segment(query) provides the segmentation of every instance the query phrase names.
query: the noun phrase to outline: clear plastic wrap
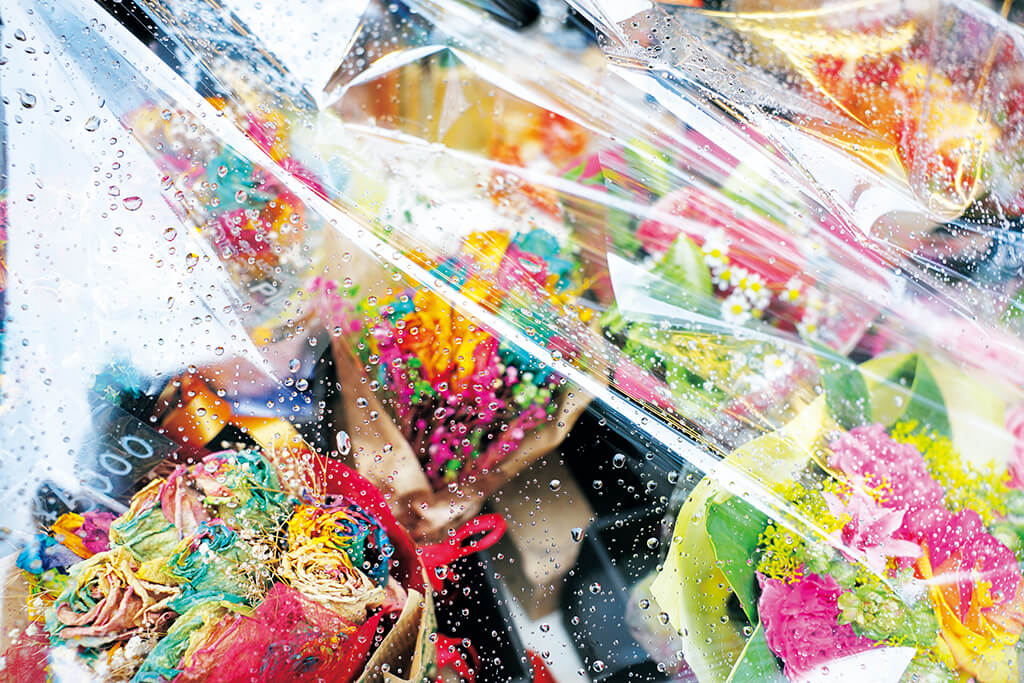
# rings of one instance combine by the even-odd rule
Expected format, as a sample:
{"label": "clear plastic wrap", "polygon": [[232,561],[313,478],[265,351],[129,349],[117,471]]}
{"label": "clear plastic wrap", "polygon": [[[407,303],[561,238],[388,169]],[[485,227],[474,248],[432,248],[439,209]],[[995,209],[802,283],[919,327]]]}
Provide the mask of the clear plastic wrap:
{"label": "clear plastic wrap", "polygon": [[701,97],[759,131],[817,187],[829,209],[869,237],[944,277],[958,278],[957,272],[1012,294],[1020,287],[1018,212],[1014,196],[1019,190],[1018,153],[1020,132],[1014,104],[1019,97],[1021,29],[977,2],[928,2],[905,5],[833,2],[764,7],[754,3],[731,3],[716,12],[656,2],[629,5],[583,0],[575,4],[600,27],[606,52],[633,85],[677,109]]}
{"label": "clear plastic wrap", "polygon": [[[100,12],[83,4],[48,5],[37,14],[52,36],[73,35],[59,50],[93,91],[138,162],[130,180],[140,186],[114,207],[161,206],[146,236],[184,262],[186,274],[212,271],[189,303],[210,332],[155,318],[130,338],[131,361],[151,376],[178,379],[156,422],[198,450],[216,442],[226,421],[253,431],[312,402],[302,370],[329,345],[337,377],[333,428],[315,427],[332,451],[383,490],[392,513],[420,538],[447,534],[504,481],[558,445],[587,401],[594,399],[677,459],[687,497],[648,605],[681,633],[685,665],[701,680],[773,676],[862,675],[861,660],[884,661],[898,681],[906,670],[1010,681],[1021,627],[1017,476],[1024,363],[1013,287],[878,234],[879,216],[915,231],[907,212],[937,217],[913,185],[883,173],[869,176],[887,195],[862,210],[829,186],[869,168],[794,124],[749,103],[765,91],[797,108],[807,99],[757,75],[765,90],[746,91],[743,79],[754,73],[698,41],[684,57],[721,72],[730,90],[687,79],[689,62],[668,59],[664,74],[643,69],[660,54],[626,43],[610,68],[593,52],[583,59],[506,29],[462,5],[429,2],[370,3],[356,26],[316,22],[314,4],[291,8],[321,32],[356,30],[335,68],[293,73],[277,56],[296,35],[256,35],[231,14],[204,3],[143,1],[170,65],[104,23]],[[183,358],[150,358],[136,347],[178,328]],[[60,379],[73,399],[110,356],[106,342],[81,374]],[[23,404],[3,428],[48,431],[54,452],[68,452]],[[50,362],[4,355],[18,366],[26,392],[38,382],[24,377]],[[827,176],[808,176],[808,158],[832,162]],[[800,599],[821,608],[804,620],[791,606]],[[209,408],[227,394],[236,404],[225,414]],[[199,333],[212,340],[202,353],[187,346]],[[12,211],[13,226],[42,219]],[[27,461],[38,464],[36,444],[24,446]],[[79,409],[72,428],[93,424]]]}

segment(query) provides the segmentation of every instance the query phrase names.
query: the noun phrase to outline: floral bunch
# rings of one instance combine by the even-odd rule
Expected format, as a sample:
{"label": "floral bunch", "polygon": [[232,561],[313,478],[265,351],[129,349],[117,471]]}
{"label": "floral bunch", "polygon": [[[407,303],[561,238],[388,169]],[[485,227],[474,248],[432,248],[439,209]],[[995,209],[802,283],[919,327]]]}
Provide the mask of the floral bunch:
{"label": "floral bunch", "polygon": [[358,670],[359,655],[353,658],[345,646],[367,622],[375,630],[380,616],[400,610],[408,594],[388,573],[394,547],[380,522],[357,504],[344,498],[300,493],[298,497],[283,490],[274,465],[257,451],[224,451],[191,466],[179,466],[165,479],[157,478],[134,496],[127,512],[114,520],[108,513],[66,514],[18,559],[32,586],[29,611],[43,663],[49,651],[65,650],[97,680],[167,681],[218,680],[306,680],[320,675],[332,680],[349,680]]}
{"label": "floral bunch", "polygon": [[[380,301],[370,297],[360,305],[365,322],[360,341],[365,363],[374,368],[371,387],[378,392],[436,488],[492,468],[517,450],[530,433],[545,424],[554,412],[563,379],[511,345],[500,340],[426,288],[408,288]],[[557,243],[546,233],[536,230],[510,240],[506,233],[477,233],[466,240],[464,254],[435,265],[433,272],[459,285],[463,294],[503,316],[530,316],[530,333],[567,357],[574,352],[571,344],[554,334],[557,315],[564,309],[572,262],[561,256]]]}
{"label": "floral bunch", "polygon": [[[1024,600],[1018,554],[1021,548],[1007,505],[1024,500],[1008,488],[1009,476],[966,467],[948,439],[923,429],[915,422],[905,422],[887,429],[880,424],[865,425],[837,435],[831,440],[828,467],[839,479],[818,469],[785,491],[783,498],[830,533],[831,544],[810,542],[769,523],[757,547],[757,579],[761,591],[758,608],[767,644],[783,661],[788,678],[796,680],[840,657],[885,645],[916,648],[913,669],[941,680],[955,680],[964,672],[979,681],[1016,680],[1016,645],[1024,626]],[[924,590],[916,599],[899,598]]]}
{"label": "floral bunch", "polygon": [[[731,453],[729,460],[763,478],[763,505],[723,492],[708,478],[685,504],[676,527],[677,539],[653,591],[680,631],[693,630],[686,655],[704,680],[724,665],[721,677],[768,676],[803,682],[867,666],[890,666],[906,680],[1002,682],[1018,680],[1018,647],[1024,628],[1024,490],[1020,483],[1019,408],[1001,394],[987,392],[961,371],[920,354],[877,358],[860,366],[823,366],[824,393],[781,430],[765,434]],[[706,623],[719,612],[727,629],[715,633]],[[716,581],[729,588],[721,594],[702,584]],[[730,611],[727,593],[738,598],[740,612]],[[731,642],[732,625],[744,638]],[[722,650],[738,653],[731,663]],[[706,520],[698,532],[692,520]],[[969,394],[970,408],[959,404]]]}
{"label": "floral bunch", "polygon": [[[282,293],[291,294],[280,284],[289,277],[297,277],[308,267],[308,253],[302,249],[311,236],[310,221],[316,220],[306,212],[305,204],[266,168],[259,166],[204,131],[191,114],[150,105],[139,109],[130,117],[134,132],[151,150],[164,176],[164,189],[174,189],[176,198],[184,210],[199,223],[202,233],[219,254],[234,279],[262,305],[276,299]],[[325,192],[313,174],[288,153],[291,121],[275,108],[263,105],[255,113],[239,114],[243,131],[281,167],[320,194]],[[211,99],[214,105],[221,109],[231,106],[223,100]],[[173,228],[165,237],[174,240]]]}

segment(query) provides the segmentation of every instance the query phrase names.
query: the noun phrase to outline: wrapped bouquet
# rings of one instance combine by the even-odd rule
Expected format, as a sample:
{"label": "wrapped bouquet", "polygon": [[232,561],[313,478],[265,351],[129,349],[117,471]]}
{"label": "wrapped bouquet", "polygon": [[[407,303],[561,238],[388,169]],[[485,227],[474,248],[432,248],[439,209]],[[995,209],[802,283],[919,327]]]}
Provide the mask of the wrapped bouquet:
{"label": "wrapped bouquet", "polygon": [[[558,446],[588,401],[572,391],[564,378],[511,343],[500,339],[426,287],[404,287],[386,296],[368,296],[355,308],[334,285],[326,285],[321,292],[330,326],[356,332],[334,340],[335,361],[339,376],[346,379],[341,407],[351,443],[339,445],[346,454],[351,448],[357,468],[372,480],[394,490],[393,511],[415,535],[431,536],[477,511],[485,496],[528,464]],[[568,340],[558,336],[557,314],[566,305],[572,280],[571,264],[552,236],[540,230],[512,237],[502,232],[475,233],[467,239],[464,254],[434,265],[433,270],[462,281],[461,293],[499,315],[531,317],[534,337],[569,360],[576,351]]]}
{"label": "wrapped bouquet", "polygon": [[[1020,476],[1021,401],[1017,390],[994,379],[985,383],[931,356],[885,355],[825,379],[825,395],[811,402],[790,423],[735,450],[726,460],[727,468],[697,485],[679,513],[671,549],[653,589],[658,604],[683,637],[685,660],[700,680],[819,680],[826,677],[857,681],[868,675],[894,681],[1013,681],[1018,679],[1018,644],[1024,625],[1024,588],[1021,571],[1024,497]],[[740,494],[736,480],[750,475],[760,486]]]}
{"label": "wrapped bouquet", "polygon": [[336,463],[323,463],[314,477],[292,461],[274,462],[258,449],[213,453],[192,466],[178,465],[167,477],[156,477],[133,497],[127,511],[113,520],[109,513],[65,514],[18,557],[18,565],[28,583],[27,624],[8,656],[8,680],[44,680],[47,675],[117,681],[379,680],[384,669],[391,680],[419,680],[434,670],[434,644],[427,639],[434,628],[432,604],[421,557],[406,532],[393,520],[382,495],[357,474]]}

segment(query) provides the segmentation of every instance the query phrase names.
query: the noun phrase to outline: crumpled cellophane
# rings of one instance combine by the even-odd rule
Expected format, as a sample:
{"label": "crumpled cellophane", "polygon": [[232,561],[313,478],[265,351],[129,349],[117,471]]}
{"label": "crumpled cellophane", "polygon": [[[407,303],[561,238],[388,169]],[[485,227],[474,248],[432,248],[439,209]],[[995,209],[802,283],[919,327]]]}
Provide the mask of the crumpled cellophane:
{"label": "crumpled cellophane", "polygon": [[[370,3],[338,61],[279,58],[296,35],[255,34],[201,2],[144,2],[180,72],[108,34],[91,38],[104,57],[89,68],[119,67],[104,104],[155,162],[172,206],[187,204],[191,238],[207,249],[240,316],[238,339],[261,367],[277,367],[292,354],[271,352],[276,343],[307,339],[297,327],[326,326],[337,359],[352,361],[355,415],[337,449],[343,455],[392,419],[433,490],[455,495],[423,528],[437,530],[475,508],[487,488],[468,486],[501,465],[508,450],[477,471],[474,458],[487,449],[447,450],[414,442],[399,394],[407,381],[434,397],[469,363],[430,355],[433,349],[456,355],[467,338],[498,355],[502,369],[555,380],[534,387],[558,397],[543,423],[569,429],[574,409],[557,401],[589,394],[678,459],[688,496],[653,591],[655,605],[682,635],[685,663],[699,680],[815,679],[825,669],[856,681],[865,666],[899,680],[906,670],[951,676],[963,671],[981,681],[1013,680],[1020,622],[1019,457],[1024,366],[1012,281],[950,266],[942,253],[924,254],[890,228],[929,229],[954,197],[915,186],[916,157],[889,153],[887,164],[823,144],[820,129],[759,106],[809,107],[812,100],[718,51],[717,43],[677,32],[686,54],[631,44],[633,24],[624,44],[606,43],[612,66],[507,31],[461,5]],[[247,203],[269,185],[304,209],[298,242]],[[395,345],[400,366],[438,361],[438,375],[397,376],[379,363]],[[310,4],[293,8],[323,35],[335,27]],[[458,391],[454,403],[437,406],[444,424],[468,420]],[[235,170],[252,166],[265,175],[261,187],[232,184]],[[87,10],[49,9],[49,22],[90,16]],[[167,149],[186,149],[184,168],[168,168]],[[885,136],[863,124],[861,135],[882,150]],[[269,288],[261,285],[262,257],[273,258]],[[397,442],[379,437],[374,456],[389,454]],[[959,167],[977,174],[981,163],[971,151]],[[876,193],[858,206],[861,177]],[[835,123],[835,113],[818,101],[820,121]],[[652,8],[643,21],[665,20]]]}
{"label": "crumpled cellophane", "polygon": [[759,131],[817,187],[826,205],[863,233],[943,277],[957,279],[964,272],[1012,296],[1020,289],[1019,199],[1021,127],[1017,111],[1021,93],[1022,30],[980,3],[951,1],[899,4],[872,2],[724,3],[721,10],[706,11],[671,2],[608,3],[597,0],[580,0],[575,4],[600,27],[604,51],[631,83],[672,108],[701,97]]}

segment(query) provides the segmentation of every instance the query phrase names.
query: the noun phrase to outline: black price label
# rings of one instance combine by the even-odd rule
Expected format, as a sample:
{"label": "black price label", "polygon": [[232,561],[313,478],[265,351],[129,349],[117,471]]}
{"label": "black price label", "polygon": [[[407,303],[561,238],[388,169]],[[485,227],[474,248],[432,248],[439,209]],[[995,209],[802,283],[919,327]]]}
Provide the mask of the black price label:
{"label": "black price label", "polygon": [[92,403],[96,437],[83,445],[75,471],[79,485],[73,492],[51,481],[41,484],[36,496],[36,517],[41,526],[51,526],[60,515],[69,512],[82,513],[98,508],[120,513],[140,486],[141,482],[154,467],[177,450],[177,444],[160,434],[156,430],[95,393]]}

